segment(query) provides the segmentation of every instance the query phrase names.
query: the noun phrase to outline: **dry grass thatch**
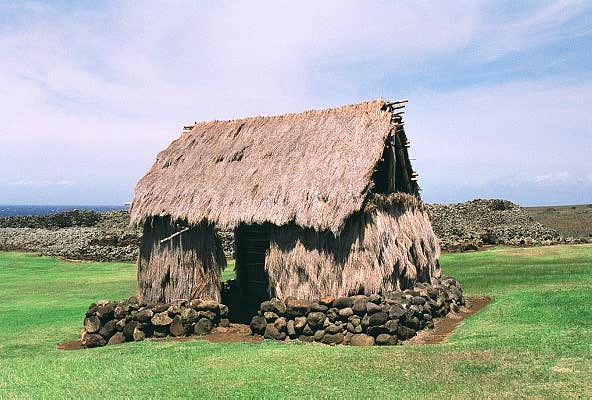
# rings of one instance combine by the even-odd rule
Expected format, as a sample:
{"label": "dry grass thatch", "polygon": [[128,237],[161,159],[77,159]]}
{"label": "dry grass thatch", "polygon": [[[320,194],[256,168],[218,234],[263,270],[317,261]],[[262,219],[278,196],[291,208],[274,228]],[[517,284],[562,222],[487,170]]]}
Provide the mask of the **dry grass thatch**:
{"label": "dry grass thatch", "polygon": [[375,195],[368,202],[363,211],[352,216],[337,238],[329,232],[320,232],[295,226],[275,227],[271,232],[271,246],[266,257],[265,266],[269,275],[271,294],[281,298],[292,296],[303,299],[317,299],[324,295],[343,296],[359,293],[368,294],[391,290],[402,290],[413,286],[415,282],[429,282],[440,274],[438,261],[439,247],[427,213],[421,201],[412,195],[396,193],[387,196]]}
{"label": "dry grass thatch", "polygon": [[393,126],[390,112],[383,110],[385,103],[382,99],[369,102],[332,109],[269,117],[258,117],[229,121],[218,121],[199,123],[159,154],[151,170],[138,182],[131,211],[132,223],[138,223],[151,216],[170,216],[173,220],[186,219],[191,225],[207,221],[221,228],[230,228],[242,223],[271,223],[279,226],[291,223],[320,231],[339,232],[348,217],[361,209],[371,186],[371,177]]}
{"label": "dry grass thatch", "polygon": [[204,223],[193,227],[184,233],[162,243],[159,241],[177,232],[179,228],[172,224],[170,219],[156,217],[145,221],[143,237],[138,265],[138,294],[141,299],[148,302],[158,301],[169,302],[179,299],[186,299],[199,298],[220,301],[220,270],[226,266],[226,262],[220,241],[216,234],[213,226]]}

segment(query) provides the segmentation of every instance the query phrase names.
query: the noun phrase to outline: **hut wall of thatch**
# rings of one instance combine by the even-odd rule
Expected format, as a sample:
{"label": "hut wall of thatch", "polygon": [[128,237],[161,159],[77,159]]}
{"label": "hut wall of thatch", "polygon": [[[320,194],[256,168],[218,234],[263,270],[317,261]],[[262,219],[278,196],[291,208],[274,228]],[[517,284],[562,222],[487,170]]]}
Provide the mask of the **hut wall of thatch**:
{"label": "hut wall of thatch", "polygon": [[220,301],[220,271],[226,266],[226,262],[220,240],[217,236],[213,225],[204,223],[190,227],[187,231],[161,243],[161,241],[180,231],[187,223],[173,223],[170,218],[158,217],[152,217],[145,220],[138,264],[138,296],[143,300],[149,302],[158,301],[168,303],[180,299],[188,299],[199,298]]}
{"label": "hut wall of thatch", "polygon": [[438,260],[439,247],[427,213],[421,201],[412,195],[396,193],[389,195],[375,195],[371,197],[361,212],[355,214],[349,219],[340,235],[336,237],[330,232],[321,232],[292,225],[272,228],[270,234],[270,248],[266,257],[265,266],[269,275],[271,295],[283,298],[291,296],[301,299],[317,299],[328,294],[335,297],[361,293],[368,294],[394,290],[403,290],[413,286],[415,282],[431,283],[431,279],[440,276]]}

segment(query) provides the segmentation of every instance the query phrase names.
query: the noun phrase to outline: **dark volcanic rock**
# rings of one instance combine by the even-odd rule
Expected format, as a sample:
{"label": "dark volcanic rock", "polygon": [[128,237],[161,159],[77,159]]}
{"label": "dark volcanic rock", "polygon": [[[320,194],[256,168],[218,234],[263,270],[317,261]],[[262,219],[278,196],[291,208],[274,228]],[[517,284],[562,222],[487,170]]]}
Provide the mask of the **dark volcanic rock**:
{"label": "dark volcanic rock", "polygon": [[194,329],[194,333],[197,335],[203,335],[207,334],[212,330],[213,326],[213,325],[212,321],[206,318],[202,318],[196,322]]}
{"label": "dark volcanic rock", "polygon": [[289,320],[286,325],[287,335],[291,338],[295,338],[297,334],[296,332],[294,320]]}
{"label": "dark volcanic rock", "polygon": [[209,311],[215,314],[219,313],[219,303],[215,301],[209,300],[205,300],[201,302],[194,308],[198,311]]}
{"label": "dark volcanic rock", "polygon": [[307,321],[309,325],[313,330],[322,327],[324,323],[326,316],[321,312],[310,312],[307,317]]}
{"label": "dark volcanic rock", "polygon": [[394,319],[398,319],[402,317],[406,312],[404,308],[399,305],[395,304],[390,307],[388,315],[389,315],[389,318]]}
{"label": "dark volcanic rock", "polygon": [[101,323],[100,319],[96,316],[92,316],[87,318],[86,318],[84,322],[84,327],[87,333],[95,333],[99,331],[101,324]]}
{"label": "dark volcanic rock", "polygon": [[165,311],[159,313],[154,315],[151,319],[151,323],[155,326],[166,326],[170,325],[173,321],[168,315],[169,314]]}
{"label": "dark volcanic rock", "polygon": [[100,335],[107,339],[111,337],[116,331],[116,321],[114,320],[108,320],[99,331]]}
{"label": "dark volcanic rock", "polygon": [[288,317],[292,318],[300,316],[305,316],[310,310],[310,301],[294,299],[291,299],[286,302],[286,313]]}
{"label": "dark volcanic rock", "polygon": [[413,296],[411,300],[411,304],[416,305],[423,305],[426,303],[426,299],[424,297],[418,296]]}
{"label": "dark volcanic rock", "polygon": [[280,316],[284,316],[287,310],[286,304],[281,300],[275,298],[270,301],[271,309],[271,311],[274,312]]}
{"label": "dark volcanic rock", "polygon": [[138,322],[136,321],[131,321],[127,323],[123,329],[123,333],[125,336],[127,341],[133,341],[133,335],[134,331],[138,324]]}
{"label": "dark volcanic rock", "polygon": [[339,325],[331,324],[325,328],[325,332],[329,333],[330,334],[335,334],[339,333],[343,331],[343,326]]}
{"label": "dark volcanic rock", "polygon": [[376,313],[371,315],[369,319],[369,325],[372,326],[377,326],[382,325],[387,322],[388,318],[389,318],[388,314],[387,314],[383,312],[378,312]]}
{"label": "dark volcanic rock", "polygon": [[133,332],[132,336],[134,341],[143,341],[146,337],[146,336],[145,332],[139,329],[137,325]]}
{"label": "dark volcanic rock", "polygon": [[264,332],[264,336],[266,339],[270,339],[281,340],[282,335],[280,331],[272,324],[267,324]]}
{"label": "dark volcanic rock", "polygon": [[173,319],[173,321],[170,326],[169,330],[172,336],[180,337],[185,335],[185,329],[182,322],[182,318],[178,315],[176,315]]}
{"label": "dark volcanic rock", "polygon": [[373,346],[375,343],[375,339],[371,336],[362,333],[360,334],[355,334],[351,337],[350,342],[351,345],[356,346]]}
{"label": "dark volcanic rock", "polygon": [[347,307],[339,310],[339,316],[342,320],[347,321],[348,318],[354,314],[354,313],[352,309],[353,308]]}
{"label": "dark volcanic rock", "polygon": [[400,325],[397,332],[398,333],[398,337],[402,340],[406,340],[412,338],[416,333],[417,332],[413,329]]}
{"label": "dark volcanic rock", "polygon": [[382,311],[382,308],[378,305],[372,302],[368,302],[367,307],[367,313],[369,314],[373,314]]}
{"label": "dark volcanic rock", "polygon": [[125,343],[126,341],[126,339],[122,332],[116,332],[109,340],[107,344],[109,345]]}
{"label": "dark volcanic rock", "polygon": [[333,303],[333,307],[340,309],[347,308],[351,308],[354,304],[354,300],[350,297],[342,297],[335,299]]}
{"label": "dark volcanic rock", "polygon": [[150,320],[153,317],[154,313],[149,309],[142,309],[144,310],[140,310],[136,313],[135,318],[140,322],[146,322]]}
{"label": "dark volcanic rock", "polygon": [[364,299],[359,299],[361,300],[356,300],[351,308],[355,314],[362,317],[366,313],[368,300]]}
{"label": "dark volcanic rock", "polygon": [[267,327],[267,322],[265,318],[261,316],[254,316],[251,320],[250,324],[250,328],[252,332],[256,334],[263,335],[265,331],[266,325]]}
{"label": "dark volcanic rock", "polygon": [[376,344],[379,345],[394,345],[397,343],[397,339],[393,336],[388,334],[381,334],[376,337]]}
{"label": "dark volcanic rock", "polygon": [[311,311],[323,312],[327,312],[328,311],[328,307],[319,303],[320,302],[314,302],[312,303],[311,304]]}
{"label": "dark volcanic rock", "polygon": [[344,339],[344,337],[343,333],[339,333],[333,334],[327,333],[322,337],[321,342],[325,344],[339,344],[343,343]]}
{"label": "dark volcanic rock", "polygon": [[100,335],[91,333],[87,333],[82,336],[82,345],[89,348],[96,347],[104,346],[106,343],[105,339]]}

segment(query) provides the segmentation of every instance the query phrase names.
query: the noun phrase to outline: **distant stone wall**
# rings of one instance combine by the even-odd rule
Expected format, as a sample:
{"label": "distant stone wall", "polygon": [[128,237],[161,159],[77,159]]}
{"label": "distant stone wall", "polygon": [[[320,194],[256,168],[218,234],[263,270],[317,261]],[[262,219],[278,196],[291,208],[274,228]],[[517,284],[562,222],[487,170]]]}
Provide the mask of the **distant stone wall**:
{"label": "distant stone wall", "polygon": [[168,336],[179,337],[193,335],[203,335],[208,333],[216,326],[229,326],[228,315],[228,306],[212,301],[193,300],[189,301],[181,301],[169,304],[157,303],[148,304],[139,302],[136,297],[131,297],[129,300],[110,302],[104,300],[90,306],[86,313],[84,321],[84,329],[81,336],[82,346],[88,348],[134,341],[139,341],[152,337],[162,338]]}
{"label": "distant stone wall", "polygon": [[140,230],[129,226],[129,214],[127,210],[116,211],[101,213],[93,211],[81,211],[74,210],[43,216],[6,217],[0,219],[0,250],[7,251],[29,251],[50,256],[58,256],[78,260],[107,261],[133,261],[137,259],[141,234]]}
{"label": "distant stone wall", "polygon": [[565,243],[574,243],[587,242],[588,238],[575,239],[561,237],[558,232],[533,220],[523,208],[509,201],[498,199],[476,199],[465,203],[447,204],[429,204],[428,207],[434,231],[440,242],[442,250],[457,251],[476,250],[485,245],[491,245],[502,244],[520,246],[535,246]]}
{"label": "distant stone wall", "polygon": [[[103,261],[128,261],[135,262],[138,258],[142,229],[129,226],[129,212],[125,210],[106,212],[73,210],[44,216],[28,216],[0,217],[0,251],[28,251],[50,256],[55,256],[78,260]],[[230,259],[234,256],[232,231],[219,231],[225,256]]]}
{"label": "distant stone wall", "polygon": [[[0,251],[18,250],[36,252],[43,255],[60,256],[71,259],[102,261],[137,261],[141,230],[129,226],[129,212],[125,210],[100,213],[92,211],[78,211],[74,210],[46,216],[4,217],[0,218]],[[592,242],[592,237],[564,238],[556,231],[532,220],[524,209],[515,204],[505,200],[494,199],[486,200],[477,199],[469,202],[443,205],[437,204],[427,204],[433,227],[443,250],[452,251],[475,250],[485,245],[494,244],[503,244],[523,246],[532,246],[565,243],[583,243]],[[234,258],[233,231],[219,231],[223,249],[227,258]]]}
{"label": "distant stone wall", "polygon": [[461,287],[453,278],[443,277],[436,280],[432,285],[418,283],[414,288],[399,292],[388,292],[381,295],[359,295],[339,298],[325,297],[315,302],[290,298],[285,301],[274,299],[262,303],[258,315],[252,318],[250,325],[251,331],[268,339],[283,340],[287,338],[333,345],[340,344],[347,344],[359,346],[384,345],[393,345],[411,338],[420,330],[434,327],[433,318],[446,316],[450,311],[457,312],[464,303]]}

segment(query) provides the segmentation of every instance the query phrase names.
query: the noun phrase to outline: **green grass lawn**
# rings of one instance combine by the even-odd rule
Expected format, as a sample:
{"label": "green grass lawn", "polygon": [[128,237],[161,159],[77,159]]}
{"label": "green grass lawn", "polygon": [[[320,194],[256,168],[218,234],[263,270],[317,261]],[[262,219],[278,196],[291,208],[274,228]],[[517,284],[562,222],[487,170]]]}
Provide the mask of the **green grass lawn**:
{"label": "green grass lawn", "polygon": [[[136,290],[134,265],[117,263],[73,263],[21,253],[0,253],[0,398],[316,398],[521,398],[592,397],[592,244],[528,249],[500,248],[481,252],[443,255],[441,259],[444,272],[460,279],[466,295],[492,295],[494,302],[466,321],[447,342],[435,345],[362,348],[357,347],[290,344],[267,342],[260,344],[212,344],[204,341],[170,342],[142,342],[78,351],[58,351],[54,346],[59,342],[77,338],[82,327],[83,314],[88,304],[102,298],[115,300],[130,296]],[[230,267],[225,279],[232,275]]]}

